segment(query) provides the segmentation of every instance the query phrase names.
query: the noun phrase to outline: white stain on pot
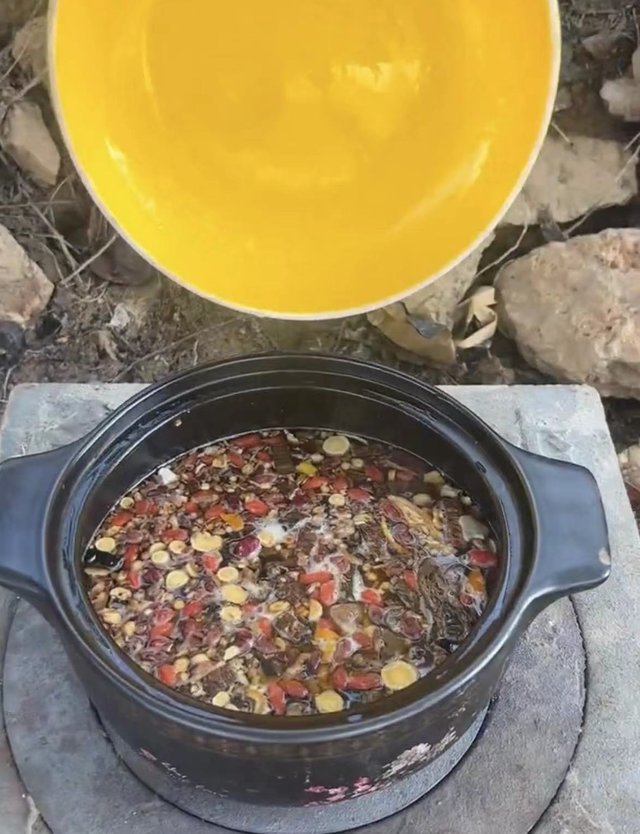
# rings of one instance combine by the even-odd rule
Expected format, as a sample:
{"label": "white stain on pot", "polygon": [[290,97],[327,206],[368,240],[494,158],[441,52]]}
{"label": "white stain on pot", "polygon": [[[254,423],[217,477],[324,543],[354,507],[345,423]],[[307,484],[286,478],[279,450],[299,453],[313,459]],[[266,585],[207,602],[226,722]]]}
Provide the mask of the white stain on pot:
{"label": "white stain on pot", "polygon": [[359,777],[352,785],[331,787],[323,786],[311,786],[306,789],[307,793],[319,797],[306,803],[307,806],[332,803],[354,798],[377,791],[383,788],[390,782],[405,775],[419,767],[423,767],[451,746],[457,739],[457,732],[451,727],[444,737],[437,744],[422,743],[415,745],[402,753],[383,768],[381,778],[374,783],[367,777]]}
{"label": "white stain on pot", "polygon": [[[457,739],[457,732],[452,727],[437,744],[421,743],[409,748],[384,767],[380,779],[373,783],[369,777],[362,776],[356,779],[353,785],[329,786],[316,785],[307,787],[304,791],[319,798],[305,802],[306,806],[336,803],[375,792],[383,788],[390,782],[405,775],[419,767],[423,767],[451,746]],[[182,783],[189,782],[188,777],[179,772],[174,766],[167,762],[160,762],[162,767]],[[139,751],[142,756],[150,761],[157,762],[157,757],[141,747]],[[196,788],[217,796],[223,796],[198,784]],[[307,772],[305,781],[310,781],[310,773]]]}
{"label": "white stain on pot", "polygon": [[166,770],[173,776],[183,783],[188,782],[188,777],[178,771],[174,766],[167,762],[161,762],[162,767]]}

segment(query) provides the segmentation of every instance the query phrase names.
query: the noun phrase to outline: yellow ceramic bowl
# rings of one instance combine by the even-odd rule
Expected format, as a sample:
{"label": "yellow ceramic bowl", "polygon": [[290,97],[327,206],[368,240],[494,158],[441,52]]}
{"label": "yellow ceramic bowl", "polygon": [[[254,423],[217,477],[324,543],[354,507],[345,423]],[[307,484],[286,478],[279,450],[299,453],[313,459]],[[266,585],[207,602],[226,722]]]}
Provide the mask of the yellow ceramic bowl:
{"label": "yellow ceramic bowl", "polygon": [[555,0],[198,0],[56,0],[51,18],[51,67],[58,113],[71,153],[95,199],[122,234],[163,272],[201,295],[234,308],[287,318],[326,318],[368,310],[406,295],[449,270],[489,233],[517,193],[538,152],[551,115],[559,62],[559,24]]}

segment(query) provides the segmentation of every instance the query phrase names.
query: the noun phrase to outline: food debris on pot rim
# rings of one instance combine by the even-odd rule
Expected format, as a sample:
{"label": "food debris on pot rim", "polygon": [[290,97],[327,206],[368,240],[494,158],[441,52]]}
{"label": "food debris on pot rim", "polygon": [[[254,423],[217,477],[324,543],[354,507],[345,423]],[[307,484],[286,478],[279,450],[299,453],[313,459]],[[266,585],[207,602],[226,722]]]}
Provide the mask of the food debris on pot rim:
{"label": "food debris on pot rim", "polygon": [[84,571],[89,600],[116,644],[139,666],[167,686],[223,710],[293,716],[339,712],[370,703],[414,684],[458,649],[479,619],[488,601],[487,580],[499,563],[494,540],[472,500],[419,458],[384,444],[318,431],[267,431],[243,436],[193,451],[162,467],[119,501],[96,533],[85,556]]}

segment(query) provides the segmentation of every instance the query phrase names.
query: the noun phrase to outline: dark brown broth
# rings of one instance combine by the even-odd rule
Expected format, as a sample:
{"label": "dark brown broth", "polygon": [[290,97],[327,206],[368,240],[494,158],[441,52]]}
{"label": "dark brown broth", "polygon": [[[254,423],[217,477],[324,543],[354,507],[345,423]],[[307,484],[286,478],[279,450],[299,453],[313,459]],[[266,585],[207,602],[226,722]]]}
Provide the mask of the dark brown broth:
{"label": "dark brown broth", "polygon": [[316,431],[270,431],[241,437],[186,454],[143,481],[114,508],[95,535],[85,558],[86,584],[91,603],[118,646],[143,669],[167,685],[213,706],[262,714],[297,715],[339,711],[376,700],[412,684],[445,660],[468,636],[487,604],[486,579],[497,566],[496,547],[472,500],[415,456],[379,443]]}

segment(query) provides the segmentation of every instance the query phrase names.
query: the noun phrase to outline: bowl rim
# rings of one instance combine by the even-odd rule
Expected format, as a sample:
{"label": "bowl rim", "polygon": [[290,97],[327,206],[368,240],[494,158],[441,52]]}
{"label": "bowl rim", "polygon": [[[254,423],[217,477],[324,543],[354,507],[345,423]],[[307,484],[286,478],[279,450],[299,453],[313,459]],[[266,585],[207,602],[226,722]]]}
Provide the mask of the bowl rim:
{"label": "bowl rim", "polygon": [[311,313],[296,313],[254,308],[232,302],[191,286],[186,280],[162,266],[155,257],[144,250],[121,225],[101,199],[88,174],[78,160],[64,116],[57,80],[55,55],[57,12],[61,0],[51,0],[48,14],[47,31],[47,50],[50,94],[53,110],[68,153],[83,184],[94,202],[120,237],[124,239],[140,257],[162,274],[183,288],[206,300],[235,311],[260,317],[292,321],[315,321],[339,319],[368,313],[400,301],[431,284],[457,267],[479,247],[492,233],[507,213],[522,190],[538,158],[552,120],[560,75],[562,34],[558,0],[546,0],[548,9],[552,51],[548,92],[545,111],[540,123],[538,134],[529,154],[528,160],[513,188],[488,224],[466,249],[437,272],[424,278],[411,287],[375,302],[345,309]]}
{"label": "bowl rim", "polygon": [[[100,629],[84,593],[68,592],[79,583],[79,560],[71,530],[71,517],[81,516],[89,479],[104,480],[104,468],[97,464],[105,450],[113,446],[121,432],[110,435],[118,426],[125,431],[141,419],[132,413],[150,396],[161,396],[161,402],[149,402],[146,412],[160,411],[189,391],[195,392],[214,384],[218,380],[196,380],[202,371],[219,370],[224,373],[265,360],[331,362],[331,371],[353,377],[348,371],[367,370],[372,374],[383,372],[382,384],[389,384],[392,376],[456,409],[455,419],[470,419],[493,447],[487,456],[504,459],[491,467],[502,474],[508,465],[521,493],[518,499],[513,488],[513,504],[526,503],[534,535],[530,543],[516,540],[512,548],[509,510],[501,506],[503,532],[507,539],[507,557],[501,570],[499,595],[504,595],[514,579],[506,574],[513,559],[518,562],[523,551],[529,548],[536,559],[538,520],[526,474],[508,442],[465,406],[438,389],[408,375],[373,363],[322,354],[278,354],[255,355],[208,364],[147,387],[116,409],[89,434],[77,442],[54,490],[45,515],[45,559],[53,603],[68,640],[98,674],[103,675],[126,697],[160,718],[208,735],[267,744],[319,743],[356,737],[414,718],[465,688],[509,647],[536,595],[532,583],[533,569],[525,569],[511,603],[506,604],[493,632],[485,620],[486,630],[468,636],[470,656],[456,660],[455,653],[440,667],[442,680],[428,676],[403,692],[388,696],[368,709],[325,715],[281,718],[229,712],[207,706],[164,687],[146,675],[121,652]],[[51,550],[68,554],[51,571]],[[176,419],[178,412],[164,415],[163,423]],[[496,598],[485,613],[495,613]],[[91,620],[90,633],[85,633],[86,620]],[[360,377],[365,385],[372,377]],[[171,391],[176,384],[184,388]]]}

